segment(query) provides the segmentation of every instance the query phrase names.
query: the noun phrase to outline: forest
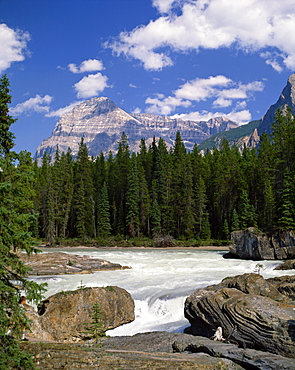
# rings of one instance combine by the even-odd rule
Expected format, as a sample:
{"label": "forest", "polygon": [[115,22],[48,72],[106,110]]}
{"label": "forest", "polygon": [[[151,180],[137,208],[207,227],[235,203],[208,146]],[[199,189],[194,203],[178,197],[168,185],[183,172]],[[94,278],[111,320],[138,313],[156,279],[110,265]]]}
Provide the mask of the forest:
{"label": "forest", "polygon": [[221,146],[202,154],[196,145],[190,153],[186,149],[179,132],[176,136],[174,146],[169,151],[163,139],[154,140],[148,148],[144,139],[141,140],[139,153],[130,153],[127,136],[123,132],[115,156],[111,151],[106,158],[102,153],[97,158],[90,158],[82,137],[77,155],[74,159],[69,148],[67,153],[60,153],[58,149],[52,159],[46,153],[39,168],[27,152],[20,153],[19,166],[25,166],[33,175],[29,183],[29,192],[34,200],[31,212],[37,216],[31,226],[31,232],[35,238],[44,238],[50,245],[63,238],[101,239],[110,236],[152,238],[158,235],[168,235],[179,240],[229,240],[231,231],[253,227],[266,231],[276,228],[293,229],[295,224],[295,132],[294,117],[289,109],[287,112],[278,111],[272,129],[272,135],[262,134],[259,149],[230,147],[227,141],[223,140]]}

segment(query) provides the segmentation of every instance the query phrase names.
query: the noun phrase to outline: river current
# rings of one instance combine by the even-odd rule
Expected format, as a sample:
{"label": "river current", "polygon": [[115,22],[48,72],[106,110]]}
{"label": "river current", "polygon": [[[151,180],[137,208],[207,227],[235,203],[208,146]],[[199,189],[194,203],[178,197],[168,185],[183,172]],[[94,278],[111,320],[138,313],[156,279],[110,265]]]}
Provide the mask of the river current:
{"label": "river current", "polygon": [[262,265],[259,272],[266,278],[277,276],[294,274],[294,270],[278,271],[273,270],[280,262],[276,261],[257,261],[226,259],[222,257],[225,251],[209,251],[194,249],[175,249],[171,250],[163,249],[89,249],[69,248],[67,249],[54,249],[54,252],[59,251],[80,255],[86,255],[107,260],[111,262],[131,267],[131,269],[112,271],[102,271],[91,274],[38,277],[35,281],[48,283],[48,289],[45,295],[47,297],[61,291],[74,290],[81,286],[92,287],[118,286],[127,290],[132,296],[135,302],[135,318],[133,322],[108,331],[108,335],[113,336],[132,335],[140,332],[157,331],[182,332],[185,327],[190,325],[183,315],[185,298],[199,288],[218,283],[225,277],[238,275],[245,273],[256,272],[257,264]]}

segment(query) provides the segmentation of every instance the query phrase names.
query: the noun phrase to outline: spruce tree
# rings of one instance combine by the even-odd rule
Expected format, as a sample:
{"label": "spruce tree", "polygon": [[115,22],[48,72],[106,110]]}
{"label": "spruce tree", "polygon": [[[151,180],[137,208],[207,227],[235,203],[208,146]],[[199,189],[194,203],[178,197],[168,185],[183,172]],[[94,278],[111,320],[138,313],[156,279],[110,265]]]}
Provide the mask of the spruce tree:
{"label": "spruce tree", "polygon": [[88,154],[88,150],[82,137],[74,168],[74,183],[73,206],[74,225],[76,236],[83,238],[93,237],[96,235],[95,220],[95,214],[94,193],[92,169],[91,163]]}
{"label": "spruce tree", "polygon": [[126,197],[127,214],[126,221],[127,231],[131,237],[139,236],[139,178],[138,174],[136,154],[133,153],[131,158],[129,171],[128,172],[128,187]]}
{"label": "spruce tree", "polygon": [[105,181],[100,192],[100,193],[98,205],[98,218],[97,233],[99,237],[104,237],[109,236],[111,232],[110,215],[110,207],[109,203],[107,189]]}
{"label": "spruce tree", "polygon": [[[20,348],[19,342],[23,325],[29,330],[29,321],[18,303],[21,295],[25,292],[28,300],[38,303],[44,291],[44,286],[38,284],[25,278],[28,269],[19,258],[18,253],[23,251],[29,254],[34,253],[33,240],[29,230],[32,222],[33,202],[28,198],[32,193],[32,187],[33,175],[30,167],[25,166],[26,155],[19,156],[14,152],[12,152],[14,135],[10,131],[10,125],[15,121],[9,114],[8,104],[12,101],[9,92],[9,81],[5,75],[0,80],[0,262],[0,357],[0,369],[33,369],[34,365],[29,355],[23,352]],[[11,335],[7,335],[8,329],[14,329]],[[21,160],[21,165],[17,166],[18,160]]]}

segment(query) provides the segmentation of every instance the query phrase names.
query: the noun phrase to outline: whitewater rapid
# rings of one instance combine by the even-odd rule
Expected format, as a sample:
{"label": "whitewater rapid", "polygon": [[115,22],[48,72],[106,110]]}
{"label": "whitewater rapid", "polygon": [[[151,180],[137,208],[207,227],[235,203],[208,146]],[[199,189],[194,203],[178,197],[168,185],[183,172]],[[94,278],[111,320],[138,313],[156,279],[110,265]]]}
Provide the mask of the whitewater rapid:
{"label": "whitewater rapid", "polygon": [[133,322],[108,331],[107,335],[114,336],[131,335],[142,332],[157,331],[182,332],[185,327],[190,325],[183,315],[185,298],[199,288],[218,283],[225,277],[246,273],[255,272],[258,262],[261,266],[260,273],[266,278],[277,276],[294,274],[294,270],[280,271],[273,270],[281,262],[275,261],[253,261],[226,259],[222,257],[225,251],[207,251],[195,249],[175,249],[171,250],[157,249],[103,249],[69,248],[67,249],[53,249],[54,252],[60,251],[80,255],[87,255],[131,267],[131,269],[112,271],[102,271],[91,274],[50,276],[34,278],[38,283],[47,282],[48,286],[45,298],[61,291],[74,290],[81,286],[92,287],[118,286],[127,290],[133,297],[135,304],[135,318]]}

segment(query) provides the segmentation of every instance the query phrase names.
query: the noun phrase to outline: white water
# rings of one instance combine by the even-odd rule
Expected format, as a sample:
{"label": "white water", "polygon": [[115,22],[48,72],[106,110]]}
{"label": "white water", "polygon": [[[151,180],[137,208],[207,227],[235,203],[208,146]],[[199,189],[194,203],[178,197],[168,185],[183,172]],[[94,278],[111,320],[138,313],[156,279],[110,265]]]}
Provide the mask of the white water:
{"label": "white water", "polygon": [[[225,259],[221,256],[226,252],[214,251],[206,251],[191,249],[173,250],[141,249],[76,249],[72,248],[55,250],[80,255],[88,255],[132,267],[132,269],[113,271],[103,271],[92,274],[74,275],[62,275],[50,277],[37,277],[36,281],[41,282],[46,281],[48,284],[47,297],[60,291],[73,290],[82,285],[88,287],[104,287],[109,285],[118,286],[127,290],[132,296],[135,302],[135,319],[132,323],[121,326],[106,333],[111,336],[130,335],[141,332],[166,330],[172,332],[182,332],[189,324],[183,314],[185,298],[198,288],[219,283],[224,277],[247,273],[254,272],[258,261]],[[293,270],[281,271],[272,270],[281,262],[275,261],[259,261],[263,268],[260,273],[266,278],[283,275],[294,274]]]}

